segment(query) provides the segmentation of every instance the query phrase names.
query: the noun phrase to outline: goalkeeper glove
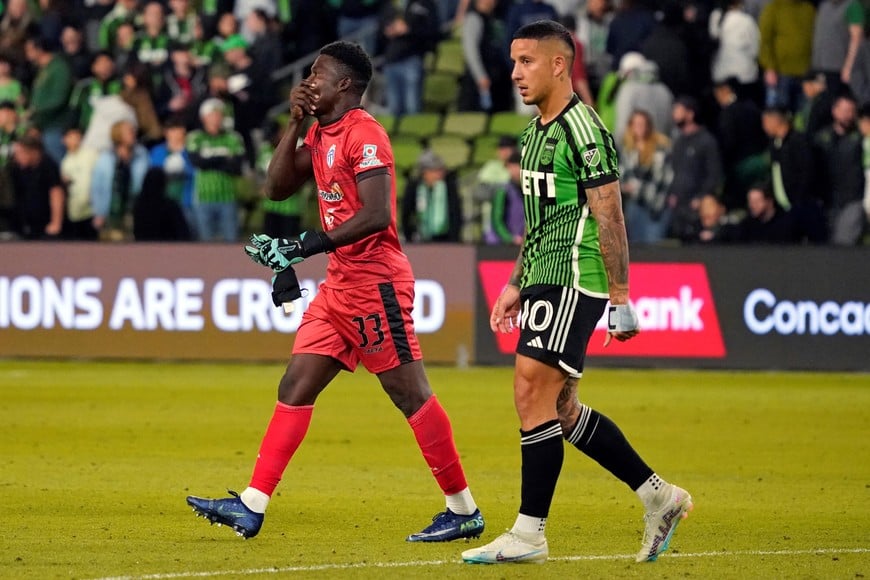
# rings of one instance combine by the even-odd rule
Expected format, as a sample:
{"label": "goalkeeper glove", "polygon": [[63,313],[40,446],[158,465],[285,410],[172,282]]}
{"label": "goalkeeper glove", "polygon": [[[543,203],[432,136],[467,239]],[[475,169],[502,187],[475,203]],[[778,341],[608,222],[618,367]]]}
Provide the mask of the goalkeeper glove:
{"label": "goalkeeper glove", "polygon": [[639,325],[637,316],[633,308],[630,304],[619,304],[617,305],[610,305],[608,309],[608,331],[616,333],[633,331],[638,330]]}
{"label": "goalkeeper glove", "polygon": [[273,289],[272,294],[272,298],[274,305],[279,307],[286,303],[290,303],[303,295],[294,270],[291,266],[285,269],[276,273],[272,280]]}
{"label": "goalkeeper glove", "polygon": [[261,265],[267,266],[276,272],[280,272],[314,254],[335,251],[335,246],[331,239],[322,231],[311,230],[301,233],[298,237],[282,238],[272,238],[264,234],[253,234],[250,239],[252,246],[246,246],[245,251],[253,261]]}

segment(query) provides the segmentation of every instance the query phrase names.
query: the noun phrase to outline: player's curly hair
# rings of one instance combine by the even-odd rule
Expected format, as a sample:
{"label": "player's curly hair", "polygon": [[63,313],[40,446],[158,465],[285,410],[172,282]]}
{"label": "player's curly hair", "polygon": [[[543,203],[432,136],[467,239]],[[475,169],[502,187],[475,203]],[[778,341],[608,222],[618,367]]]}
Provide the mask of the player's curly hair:
{"label": "player's curly hair", "polygon": [[540,20],[520,27],[513,36],[513,39],[520,39],[543,40],[552,39],[561,41],[568,50],[572,60],[575,56],[574,42],[570,32],[566,27],[559,23],[551,20]]}
{"label": "player's curly hair", "polygon": [[337,60],[347,69],[348,75],[352,81],[352,86],[356,92],[360,95],[364,93],[369,83],[373,73],[371,60],[361,46],[355,43],[344,41],[336,41],[326,45],[320,50],[320,54],[329,56]]}

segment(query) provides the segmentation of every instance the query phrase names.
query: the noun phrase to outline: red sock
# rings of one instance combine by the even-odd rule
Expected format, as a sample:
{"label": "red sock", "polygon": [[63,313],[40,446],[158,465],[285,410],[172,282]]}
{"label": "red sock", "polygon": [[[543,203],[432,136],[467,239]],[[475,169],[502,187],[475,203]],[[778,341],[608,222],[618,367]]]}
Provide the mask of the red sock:
{"label": "red sock", "polygon": [[271,420],[262,441],[251,479],[250,486],[271,496],[279,482],[287,465],[304,438],[310,424],[314,405],[302,406],[292,406],[278,402]]}
{"label": "red sock", "polygon": [[452,495],[460,492],[467,487],[467,483],[453,438],[452,428],[448,416],[434,395],[425,402],[421,408],[408,419],[422,453],[434,476],[445,495]]}

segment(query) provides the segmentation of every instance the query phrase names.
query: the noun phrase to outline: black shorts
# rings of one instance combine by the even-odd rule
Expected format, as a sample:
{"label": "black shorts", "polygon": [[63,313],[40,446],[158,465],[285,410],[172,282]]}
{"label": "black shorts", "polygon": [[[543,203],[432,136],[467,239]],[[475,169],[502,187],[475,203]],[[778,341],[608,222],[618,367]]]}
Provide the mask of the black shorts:
{"label": "black shorts", "polygon": [[579,378],[582,374],[587,346],[593,332],[607,305],[607,299],[591,297],[571,288],[552,285],[535,285],[521,290],[520,297],[521,310],[520,319],[520,335],[516,352],[562,370],[570,376]]}

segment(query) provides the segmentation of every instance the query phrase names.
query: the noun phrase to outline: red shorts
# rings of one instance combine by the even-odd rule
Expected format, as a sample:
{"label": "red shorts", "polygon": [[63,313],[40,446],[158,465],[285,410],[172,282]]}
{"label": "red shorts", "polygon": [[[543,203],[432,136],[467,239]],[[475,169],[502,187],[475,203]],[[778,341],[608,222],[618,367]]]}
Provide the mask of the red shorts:
{"label": "red shorts", "polygon": [[377,374],[422,358],[411,315],[414,299],[414,282],[403,282],[362,285],[351,289],[336,289],[322,286],[305,313],[299,326],[293,348],[293,354],[317,354],[331,357],[337,360],[348,370],[353,371],[360,361],[369,372]]}

